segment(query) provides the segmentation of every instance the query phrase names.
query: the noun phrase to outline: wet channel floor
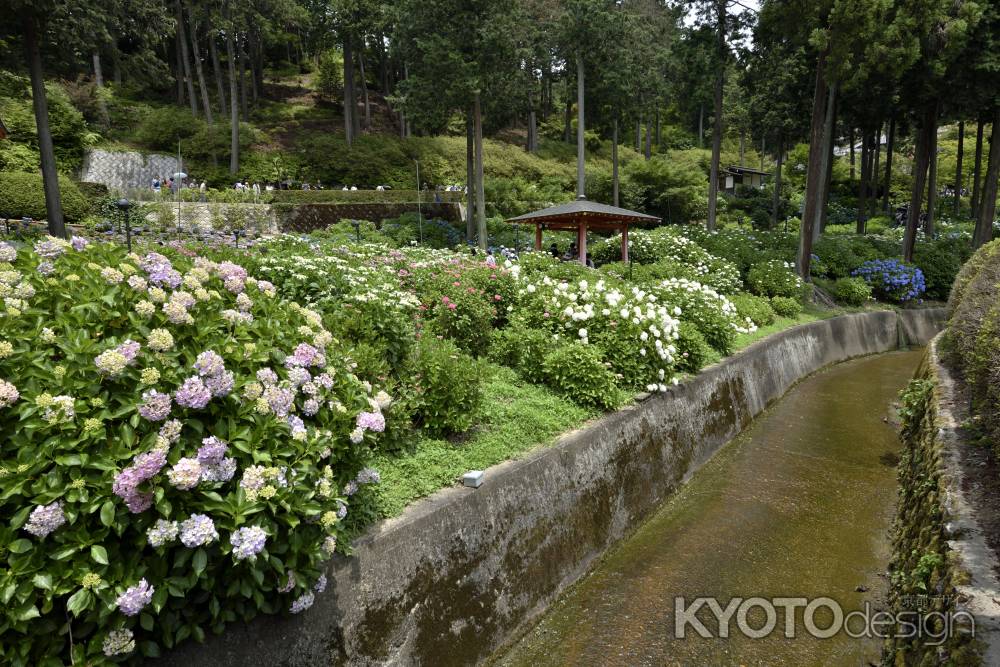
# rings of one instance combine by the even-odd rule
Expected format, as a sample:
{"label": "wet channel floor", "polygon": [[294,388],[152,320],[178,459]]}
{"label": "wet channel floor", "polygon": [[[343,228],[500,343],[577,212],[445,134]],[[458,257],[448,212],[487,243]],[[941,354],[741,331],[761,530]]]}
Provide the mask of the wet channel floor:
{"label": "wet channel floor", "polygon": [[[896,498],[895,458],[899,448],[896,432],[887,419],[893,400],[915,371],[922,352],[893,352],[839,364],[804,380],[723,449],[631,536],[555,603],[537,625],[495,664],[508,666],[587,665],[826,665],[847,667],[880,663],[880,640],[848,637],[844,632],[823,640],[807,635],[802,607],[796,610],[795,638],[784,638],[785,609],[777,607],[776,629],[764,638],[750,639],[739,631],[734,613],[728,638],[702,638],[687,624],[685,639],[675,638],[675,597],[713,596],[724,609],[732,598],[827,597],[839,602],[845,614],[870,604],[873,610],[881,608],[886,588],[884,572],[889,556],[888,532]],[[750,627],[761,628],[768,620],[759,607],[747,614]],[[696,615],[715,634],[719,625],[705,606]],[[813,618],[820,629],[833,621],[828,608],[820,608]]]}

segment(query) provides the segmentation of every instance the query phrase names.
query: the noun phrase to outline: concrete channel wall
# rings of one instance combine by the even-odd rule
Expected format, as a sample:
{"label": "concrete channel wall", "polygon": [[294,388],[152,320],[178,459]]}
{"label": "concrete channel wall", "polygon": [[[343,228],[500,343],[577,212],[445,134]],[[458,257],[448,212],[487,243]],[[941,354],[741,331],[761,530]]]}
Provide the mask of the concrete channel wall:
{"label": "concrete channel wall", "polygon": [[297,617],[262,617],[244,626],[234,625],[202,645],[186,643],[157,662],[173,665],[308,666],[317,665],[474,665],[519,635],[564,589],[578,579],[610,547],[637,527],[659,504],[756,416],[798,381],[829,364],[899,348],[900,343],[923,345],[939,330],[944,318],[943,309],[853,314],[799,326],[770,337],[704,371],[691,380],[562,436],[555,445],[489,469],[480,489],[448,488],[410,506],[402,516],[375,524],[356,544],[351,558],[336,557],[330,569],[331,585],[309,612]]}

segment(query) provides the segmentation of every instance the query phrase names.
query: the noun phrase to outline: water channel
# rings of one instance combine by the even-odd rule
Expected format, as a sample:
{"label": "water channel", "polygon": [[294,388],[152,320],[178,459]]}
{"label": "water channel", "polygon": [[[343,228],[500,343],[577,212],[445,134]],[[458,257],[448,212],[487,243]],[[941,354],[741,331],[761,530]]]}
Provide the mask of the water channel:
{"label": "water channel", "polygon": [[[842,632],[827,640],[807,636],[802,608],[796,609],[795,638],[784,637],[785,609],[778,607],[776,629],[764,638],[750,639],[739,631],[734,613],[728,638],[700,638],[689,624],[684,639],[675,638],[675,598],[715,597],[724,609],[732,598],[827,597],[837,601],[846,613],[865,607],[880,608],[887,584],[884,574],[889,555],[888,532],[896,500],[895,460],[899,445],[888,415],[898,392],[914,374],[921,352],[892,353],[850,361],[825,370],[801,382],[695,474],[691,481],[559,600],[524,638],[494,662],[507,666],[588,665],[827,665],[848,667],[879,663],[880,640],[850,637]],[[747,616],[751,627],[760,628],[768,620],[759,607]],[[709,631],[719,631],[707,606],[697,614]],[[824,606],[813,617],[818,627],[827,627],[833,618]]]}

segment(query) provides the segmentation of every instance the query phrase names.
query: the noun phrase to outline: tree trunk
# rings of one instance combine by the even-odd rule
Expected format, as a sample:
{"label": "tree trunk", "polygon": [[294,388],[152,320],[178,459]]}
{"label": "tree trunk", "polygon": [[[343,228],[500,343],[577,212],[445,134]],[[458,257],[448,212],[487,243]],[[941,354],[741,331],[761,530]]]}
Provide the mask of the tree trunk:
{"label": "tree trunk", "polygon": [[965,131],[965,123],[963,119],[958,125],[959,137],[958,142],[956,162],[956,170],[954,190],[953,212],[955,217],[959,217],[960,213],[963,184],[964,137]]}
{"label": "tree trunk", "polygon": [[387,59],[385,48],[385,39],[383,33],[377,33],[376,40],[379,69],[379,78],[381,90],[383,96],[388,96],[390,92]]}
{"label": "tree trunk", "polygon": [[717,0],[717,55],[718,59],[714,93],[713,139],[708,201],[707,230],[716,230],[717,205],[723,124],[723,90],[724,84],[726,40],[726,28],[727,0]]}
{"label": "tree trunk", "polygon": [[882,122],[880,119],[875,137],[874,156],[874,162],[869,172],[869,178],[871,190],[870,204],[871,206],[871,215],[875,214],[878,208],[879,188],[879,181],[881,150]]}
{"label": "tree trunk", "polygon": [[22,21],[26,54],[30,72],[33,108],[35,117],[43,182],[48,232],[52,236],[65,238],[66,234],[62,209],[57,167],[49,123],[46,93],[35,19],[31,12],[22,10]]}
{"label": "tree trunk", "polygon": [[239,167],[239,150],[240,146],[239,135],[239,116],[235,50],[232,30],[226,30],[226,44],[228,67],[228,73],[230,93],[229,97],[230,103],[231,145],[230,174],[237,174]]}
{"label": "tree trunk", "polygon": [[800,276],[805,280],[809,280],[813,233],[813,228],[818,218],[817,212],[822,202],[822,185],[825,180],[825,175],[822,167],[823,157],[825,153],[823,142],[825,122],[825,112],[829,89],[826,79],[826,66],[827,52],[823,51],[817,59],[816,74],[809,143],[809,156],[806,177],[806,189],[800,228],[799,245],[796,265]]}
{"label": "tree trunk", "polygon": [[658,103],[655,112],[655,144],[658,152],[660,151],[661,141],[661,124],[659,104]]}
{"label": "tree trunk", "polygon": [[113,79],[116,85],[121,85],[122,81],[122,72],[120,62],[120,56],[117,47],[113,47],[112,50],[112,73]]}
{"label": "tree trunk", "polygon": [[176,59],[175,64],[176,68],[177,98],[177,102],[178,106],[183,106],[185,102],[184,88],[185,84],[183,72],[183,66],[181,54],[181,44],[179,31],[175,29],[175,49]]}
{"label": "tree trunk", "polygon": [[[861,169],[861,174],[858,183],[858,201],[856,221],[856,234],[864,234],[866,230],[867,214],[867,202],[869,179],[869,154],[870,150],[869,135],[862,130]],[[853,148],[854,134],[853,126],[850,131],[852,170],[852,181],[854,176],[854,152]]]}
{"label": "tree trunk", "polygon": [[938,150],[937,127],[936,121],[929,134],[929,147],[928,156],[929,166],[927,200],[927,213],[924,226],[924,231],[928,238],[932,237],[934,233],[936,208],[938,191],[937,182]]}
{"label": "tree trunk", "polygon": [[930,107],[924,111],[918,133],[913,174],[913,182],[903,245],[903,259],[907,262],[912,262],[921,209],[926,183],[926,179],[929,162],[930,139],[929,132],[931,128],[936,126],[935,115],[935,107]]}
{"label": "tree trunk", "polygon": [[984,131],[986,115],[980,112],[977,123],[977,133],[974,163],[973,185],[970,205],[971,207],[971,217],[978,220],[978,215],[980,206],[981,182],[981,170],[984,135]]}
{"label": "tree trunk", "polygon": [[856,142],[855,133],[855,129],[852,125],[849,129],[849,144],[850,178],[853,183],[856,173],[855,142]]}
{"label": "tree trunk", "polygon": [[619,156],[618,152],[619,132],[619,125],[617,113],[613,121],[612,144],[612,192],[613,206],[617,207],[620,206],[619,199]]}
{"label": "tree trunk", "polygon": [[781,203],[781,187],[784,144],[784,139],[780,136],[778,144],[778,149],[775,172],[773,197],[772,200],[772,227],[777,228],[779,222],[779,218]]}
{"label": "tree trunk", "polygon": [[474,98],[474,117],[475,151],[476,208],[478,241],[480,249],[486,250],[488,242],[485,211],[484,172],[483,144],[482,121],[480,92],[476,91]]}
{"label": "tree trunk", "polygon": [[528,114],[527,143],[527,152],[534,153],[537,149],[537,119],[534,100],[533,89],[533,85],[529,88],[528,97],[528,106],[529,110]]}
{"label": "tree trunk", "polygon": [[[344,32],[344,135],[347,139],[348,146],[354,143],[355,134],[354,129],[354,117],[358,114],[357,99],[354,89],[354,46],[351,42],[353,41],[349,32]],[[406,136],[406,124],[403,123],[403,136]]]}
{"label": "tree trunk", "polygon": [[256,110],[258,101],[257,72],[257,68],[256,64],[258,47],[257,40],[250,37],[252,33],[248,32],[247,41],[247,53],[243,54],[248,56],[246,65],[249,69],[250,77],[251,99],[254,107]]}
{"label": "tree trunk", "polygon": [[652,146],[652,136],[651,127],[649,121],[647,120],[645,132],[645,141],[644,156],[647,161],[651,158]]}
{"label": "tree trunk", "polygon": [[565,143],[570,144],[571,142],[571,123],[572,101],[568,98],[565,105],[564,124],[564,139]]}
{"label": "tree trunk", "polygon": [[176,5],[177,25],[176,23],[177,36],[177,40],[180,47],[180,57],[182,61],[184,78],[186,82],[187,90],[187,95],[189,100],[191,112],[193,116],[198,116],[198,103],[195,94],[193,80],[189,58],[185,30],[185,25],[181,1],[177,0]]}
{"label": "tree trunk", "polygon": [[106,102],[103,95],[104,82],[99,51],[93,50],[92,57],[95,79],[95,83],[97,90],[97,103],[102,127],[106,129],[110,127],[110,120]]}
{"label": "tree trunk", "polygon": [[249,107],[248,100],[247,79],[248,59],[244,45],[245,37],[237,41],[239,64],[240,104],[242,117],[245,121],[249,122]]}
{"label": "tree trunk", "polygon": [[890,211],[890,198],[892,182],[892,166],[895,140],[896,122],[894,118],[890,118],[889,129],[887,140],[885,179],[883,198],[883,212],[888,215]]}
{"label": "tree trunk", "polygon": [[191,37],[192,53],[194,61],[196,73],[199,83],[206,120],[209,125],[213,125],[213,116],[208,89],[206,83],[198,45],[197,26],[191,16]]}
{"label": "tree trunk", "polygon": [[698,145],[699,149],[704,148],[704,104],[702,104],[699,109],[698,126]]}
{"label": "tree trunk", "polygon": [[585,199],[585,112],[585,73],[582,55],[578,53],[576,58],[577,72],[577,185],[577,199]]}
{"label": "tree trunk", "polygon": [[824,140],[826,148],[825,159],[823,166],[824,175],[822,196],[819,211],[819,219],[813,230],[813,242],[815,243],[825,231],[827,225],[829,196],[832,180],[834,153],[834,134],[836,126],[837,101],[837,89],[835,85],[831,85],[830,91],[827,102],[827,113],[826,126],[824,130]]}
{"label": "tree trunk", "polygon": [[641,148],[642,141],[641,140],[641,134],[642,118],[641,113],[636,121],[635,130],[635,152],[640,153],[642,149]]}
{"label": "tree trunk", "polygon": [[371,108],[368,88],[366,79],[366,75],[364,53],[363,49],[358,53],[359,59],[360,74],[362,89],[362,93],[364,105],[365,123],[365,129],[370,132],[371,130]]}
{"label": "tree trunk", "polygon": [[745,166],[745,134],[741,129],[739,136],[739,163],[740,167]]}
{"label": "tree trunk", "polygon": [[467,137],[466,156],[467,164],[466,197],[467,204],[466,217],[466,239],[470,244],[475,237],[476,227],[475,229],[474,215],[475,207],[474,202],[477,190],[475,176],[475,144],[474,121],[474,108],[471,104],[466,111],[466,133]]}
{"label": "tree trunk", "polygon": [[209,32],[208,37],[209,48],[217,90],[220,110],[222,117],[228,117],[226,96],[224,90],[223,76],[216,44],[216,38],[217,36],[215,32]]}
{"label": "tree trunk", "polygon": [[993,224],[996,210],[998,191],[998,178],[1000,178],[1000,128],[1000,105],[994,109],[991,131],[989,156],[987,170],[982,188],[982,199],[980,203],[979,215],[974,232],[973,245],[977,248],[990,241],[993,235]]}

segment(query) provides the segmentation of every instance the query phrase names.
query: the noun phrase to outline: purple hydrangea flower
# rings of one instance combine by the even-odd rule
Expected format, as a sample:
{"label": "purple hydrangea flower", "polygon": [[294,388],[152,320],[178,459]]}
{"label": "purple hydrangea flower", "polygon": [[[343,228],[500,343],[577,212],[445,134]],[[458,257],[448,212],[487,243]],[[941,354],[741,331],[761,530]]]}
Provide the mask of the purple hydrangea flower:
{"label": "purple hydrangea flower", "polygon": [[323,354],[313,346],[306,343],[299,343],[296,347],[292,355],[288,356],[285,361],[287,367],[305,367],[314,365],[321,366],[326,362]]}
{"label": "purple hydrangea flower", "polygon": [[15,385],[4,380],[0,380],[0,408],[5,408],[11,406],[19,399],[20,395]]}
{"label": "purple hydrangea flower", "polygon": [[315,378],[316,383],[326,389],[331,389],[334,383],[332,377],[328,373],[324,373],[319,375]]}
{"label": "purple hydrangea flower", "polygon": [[202,409],[208,404],[212,397],[211,391],[205,385],[200,377],[192,376],[185,380],[183,384],[175,393],[175,399],[180,406],[193,409]]}
{"label": "purple hydrangea flower", "polygon": [[314,593],[323,593],[327,585],[327,578],[325,574],[322,574],[317,580],[313,587]]}
{"label": "purple hydrangea flower", "polygon": [[143,577],[137,585],[129,588],[116,599],[116,604],[121,612],[127,616],[134,616],[140,613],[143,608],[150,603],[155,590]]}
{"label": "purple hydrangea flower", "polygon": [[295,600],[290,607],[290,613],[297,614],[309,609],[313,605],[315,597],[313,592],[310,591],[305,593]]}
{"label": "purple hydrangea flower", "polygon": [[293,436],[306,433],[306,427],[302,419],[295,415],[289,415],[287,418],[287,422],[291,430]]}
{"label": "purple hydrangea flower", "polygon": [[228,444],[224,441],[214,436],[202,439],[203,444],[199,449],[197,455],[198,461],[204,465],[217,465],[221,463],[225,455],[228,451]]}
{"label": "purple hydrangea flower", "polygon": [[380,482],[380,473],[375,469],[370,467],[366,467],[359,472],[356,479],[359,484],[376,484]]}
{"label": "purple hydrangea flower", "polygon": [[203,514],[192,514],[189,519],[182,522],[180,536],[182,542],[186,547],[191,548],[207,545],[219,538],[218,533],[211,518]]}
{"label": "purple hydrangea flower", "polygon": [[17,257],[17,251],[15,247],[7,242],[0,241],[0,262],[5,262],[12,263],[16,261]]}
{"label": "purple hydrangea flower", "polygon": [[308,370],[301,367],[292,367],[288,373],[288,378],[293,387],[300,387],[310,382],[312,378]]}
{"label": "purple hydrangea flower", "polygon": [[385,428],[385,420],[383,415],[378,412],[361,412],[357,417],[357,427],[363,430],[368,430],[379,433],[383,432]]}
{"label": "purple hydrangea flower", "polygon": [[273,385],[278,383],[278,376],[271,368],[264,368],[257,371],[256,376],[261,383],[265,385]]}
{"label": "purple hydrangea flower", "polygon": [[180,273],[172,268],[170,260],[161,254],[150,252],[140,261],[140,267],[147,272],[150,282],[158,286],[166,286],[172,289],[177,287],[182,282],[182,277]]}
{"label": "purple hydrangea flower", "polygon": [[123,355],[128,363],[132,363],[141,349],[141,344],[128,338],[127,340],[115,348],[119,353]]}
{"label": "purple hydrangea flower", "polygon": [[257,526],[242,527],[230,535],[230,541],[233,547],[233,555],[238,560],[243,560],[248,558],[253,559],[262,551],[265,545],[267,536],[263,529]]}
{"label": "purple hydrangea flower", "polygon": [[217,464],[202,465],[202,470],[201,481],[210,483],[215,482],[227,482],[231,480],[235,474],[237,465],[235,458],[227,457]]}
{"label": "purple hydrangea flower", "polygon": [[303,413],[307,416],[314,416],[318,412],[320,408],[320,404],[318,400],[313,398],[310,398],[303,403],[302,409]]}
{"label": "purple hydrangea flower", "polygon": [[345,485],[343,491],[344,495],[349,497],[353,495],[357,492],[358,488],[358,484],[355,480],[351,480]]}
{"label": "purple hydrangea flower", "polygon": [[37,265],[36,269],[39,274],[44,276],[48,276],[52,274],[55,270],[55,265],[50,261],[46,260],[41,262]]}
{"label": "purple hydrangea flower", "polygon": [[189,490],[195,488],[201,480],[202,472],[201,465],[197,458],[183,457],[168,472],[168,477],[171,483],[177,488],[181,490]]}
{"label": "purple hydrangea flower", "polygon": [[158,474],[166,463],[166,451],[154,449],[136,457],[132,465],[124,469],[117,474],[113,483],[113,492],[124,500],[131,513],[140,513],[152,506],[152,494],[138,491],[139,485]]}
{"label": "purple hydrangea flower", "polygon": [[85,238],[73,235],[71,238],[70,242],[72,246],[75,251],[81,251],[89,245],[89,241]]}
{"label": "purple hydrangea flower", "polygon": [[195,370],[203,377],[209,377],[217,375],[225,371],[224,359],[214,351],[209,350],[200,353],[197,358],[194,364]]}
{"label": "purple hydrangea flower", "polygon": [[65,253],[70,246],[65,240],[50,236],[35,242],[34,247],[36,254],[47,259],[54,259]]}
{"label": "purple hydrangea flower", "polygon": [[172,404],[171,395],[154,390],[150,390],[142,393],[143,404],[139,406],[138,410],[141,416],[149,421],[156,422],[164,420],[169,415]]}
{"label": "purple hydrangea flower", "polygon": [[286,593],[290,591],[295,587],[296,583],[296,577],[294,571],[289,571],[287,577],[285,584],[284,584],[278,588],[278,593]]}
{"label": "purple hydrangea flower", "polygon": [[294,394],[291,390],[269,385],[265,391],[264,396],[275,415],[282,417],[287,415],[294,401]]}
{"label": "purple hydrangea flower", "polygon": [[47,505],[37,505],[31,513],[28,522],[23,528],[32,535],[43,538],[54,531],[66,522],[65,516],[60,500]]}
{"label": "purple hydrangea flower", "polygon": [[219,398],[227,396],[233,389],[235,385],[235,379],[233,373],[227,371],[209,377],[205,379],[204,383],[213,396]]}
{"label": "purple hydrangea flower", "polygon": [[218,264],[216,268],[217,273],[223,280],[226,289],[233,293],[242,293],[245,288],[245,284],[247,277],[247,272],[245,268],[229,261],[225,261]]}

